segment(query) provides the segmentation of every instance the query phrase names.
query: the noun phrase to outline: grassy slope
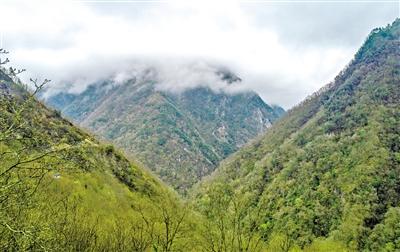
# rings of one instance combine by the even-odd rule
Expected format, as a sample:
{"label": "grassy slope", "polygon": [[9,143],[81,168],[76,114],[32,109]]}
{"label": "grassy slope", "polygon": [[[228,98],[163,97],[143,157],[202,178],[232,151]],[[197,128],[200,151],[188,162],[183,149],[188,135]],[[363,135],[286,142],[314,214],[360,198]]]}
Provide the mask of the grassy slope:
{"label": "grassy slope", "polygon": [[[138,165],[128,160],[111,146],[100,143],[90,135],[74,126],[55,111],[50,110],[36,100],[32,99],[20,113],[16,113],[28,95],[1,71],[1,83],[3,88],[0,100],[0,125],[1,129],[0,154],[1,183],[0,200],[0,248],[6,250],[44,249],[57,250],[135,250],[133,239],[140,232],[144,234],[139,240],[148,240],[147,248],[152,247],[162,249],[165,238],[165,228],[162,223],[164,214],[171,215],[171,224],[184,212],[183,207],[175,195]],[[196,247],[190,230],[175,240],[175,244],[169,244],[171,249],[180,250],[186,248],[187,238],[191,240],[191,250]],[[4,174],[5,170],[20,159],[24,160],[35,159],[45,153],[49,153],[34,161],[21,164]],[[20,126],[7,135],[7,130],[13,123]],[[141,210],[152,226],[144,228],[145,223]],[[185,219],[181,228],[193,223]],[[6,92],[10,92],[11,96],[2,96]]]}
{"label": "grassy slope", "polygon": [[[235,198],[245,198],[246,211],[257,214],[257,229],[265,241],[269,242],[271,250],[286,250],[302,247],[312,251],[346,250],[350,249],[375,251],[385,249],[392,251],[400,249],[400,227],[396,224],[400,219],[400,157],[399,148],[400,110],[399,106],[400,96],[400,51],[399,47],[400,21],[398,20],[390,27],[374,30],[348,67],[329,85],[303,102],[275,124],[262,139],[241,150],[222,164],[211,178],[199,186],[195,197],[200,210],[219,187],[233,189]],[[226,191],[221,191],[222,198]]]}

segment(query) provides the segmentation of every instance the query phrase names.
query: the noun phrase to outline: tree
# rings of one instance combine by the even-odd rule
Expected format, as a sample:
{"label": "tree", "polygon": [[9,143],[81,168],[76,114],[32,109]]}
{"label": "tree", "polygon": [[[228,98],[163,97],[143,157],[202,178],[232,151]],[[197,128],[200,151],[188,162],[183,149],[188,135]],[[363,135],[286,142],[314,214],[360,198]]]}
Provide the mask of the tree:
{"label": "tree", "polygon": [[[11,67],[7,70],[4,66],[10,61],[7,57],[4,61],[0,59],[0,237],[0,249],[23,249],[29,247],[44,247],[35,236],[36,228],[25,225],[27,221],[23,221],[28,210],[35,204],[33,197],[45,177],[59,161],[62,154],[67,148],[54,145],[51,141],[47,141],[35,126],[35,120],[40,120],[37,115],[38,103],[34,97],[50,80],[39,81],[31,79],[34,88],[31,92],[28,87],[20,82],[17,75],[25,71],[24,69],[20,70]],[[0,49],[0,55],[9,54],[4,49]],[[58,153],[57,157],[53,154]]]}
{"label": "tree", "polygon": [[206,216],[205,225],[205,229],[203,232],[203,238],[205,241],[205,250],[218,252],[227,251],[257,251],[261,250],[263,245],[259,231],[259,223],[261,223],[258,209],[253,209],[250,204],[251,202],[249,195],[236,193],[231,187],[226,184],[220,183],[215,183],[207,190],[207,194],[199,203],[199,209]]}

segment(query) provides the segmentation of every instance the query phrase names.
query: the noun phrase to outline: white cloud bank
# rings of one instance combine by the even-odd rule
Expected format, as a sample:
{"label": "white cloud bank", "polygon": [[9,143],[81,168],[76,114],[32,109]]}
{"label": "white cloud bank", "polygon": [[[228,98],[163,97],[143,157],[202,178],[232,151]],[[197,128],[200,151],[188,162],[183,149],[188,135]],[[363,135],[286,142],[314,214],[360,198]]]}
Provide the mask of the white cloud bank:
{"label": "white cloud bank", "polygon": [[51,77],[53,88],[61,88],[69,84],[76,93],[82,90],[90,83],[121,70],[119,78],[127,78],[122,75],[133,68],[151,63],[157,65],[164,89],[177,90],[210,82],[215,86],[227,85],[214,80],[215,75],[209,74],[209,65],[201,62],[217,62],[228,67],[242,79],[244,87],[256,91],[269,103],[276,103],[288,108],[331,80],[348,62],[372,28],[386,25],[398,16],[398,3],[329,3],[279,2],[235,1],[137,1],[36,1],[4,0],[0,2],[1,21],[0,29],[3,39],[3,46],[12,52],[10,56],[15,65],[29,69],[26,76]]}

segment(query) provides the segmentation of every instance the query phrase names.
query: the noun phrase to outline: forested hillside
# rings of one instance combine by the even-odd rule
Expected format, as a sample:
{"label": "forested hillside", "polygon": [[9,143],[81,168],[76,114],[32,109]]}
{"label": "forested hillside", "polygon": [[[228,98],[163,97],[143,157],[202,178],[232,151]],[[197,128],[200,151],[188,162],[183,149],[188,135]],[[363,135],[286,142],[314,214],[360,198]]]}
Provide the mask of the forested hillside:
{"label": "forested hillside", "polygon": [[56,111],[50,110],[33,97],[48,81],[41,82],[32,80],[37,90],[31,94],[15,75],[18,70],[1,68],[0,73],[0,251],[188,251],[197,251],[197,241],[194,235],[197,226],[191,212],[180,202],[176,195],[159,182],[138,165],[129,161],[111,145],[104,145],[60,116]]}
{"label": "forested hillside", "polygon": [[253,246],[249,251],[262,250],[260,240],[266,242],[270,251],[297,251],[301,249],[309,251],[400,251],[400,245],[400,40],[400,21],[398,18],[392,25],[373,30],[352,61],[331,83],[288,112],[286,116],[271,127],[262,139],[240,150],[221,165],[211,177],[199,185],[193,196],[199,210],[208,217],[209,233],[208,246],[216,251],[244,251]]}
{"label": "forested hillside", "polygon": [[[400,18],[391,25],[373,30],[348,66],[329,84],[289,111],[272,125],[266,133],[222,162],[215,172],[190,190],[190,202],[185,202],[138,164],[129,160],[111,145],[104,144],[60,116],[60,111],[48,109],[34,97],[50,82],[31,79],[32,91],[18,79],[19,70],[5,67],[9,59],[4,60],[5,50],[0,51],[0,250],[9,251],[274,251],[400,251]],[[213,93],[208,89],[190,90],[183,94],[173,96],[154,90],[153,83],[137,82],[110,88],[107,83],[89,87],[77,101],[75,95],[63,95],[58,104],[74,104],[67,109],[87,126],[95,127],[97,133],[112,134],[114,140],[133,139],[127,129],[135,128],[135,135],[141,136],[139,148],[149,147],[147,155],[157,157],[162,146],[166,146],[165,151],[185,151],[185,158],[195,158],[178,142],[184,139],[187,145],[206,150],[207,155],[222,158],[226,150],[221,143],[232,141],[239,147],[242,140],[271,122],[268,116],[277,115],[282,111],[264,104],[260,98],[252,93],[229,96]],[[188,184],[187,179],[193,177],[190,171],[183,176],[176,173],[165,177],[176,179],[184,178],[180,185],[190,185],[199,179],[198,173]],[[167,130],[176,130],[178,137],[171,140],[164,135]],[[121,121],[138,115],[144,117],[132,125],[133,120]],[[199,105],[205,101],[209,105],[199,110]],[[240,130],[244,122],[252,125]],[[225,112],[213,110],[222,106]],[[195,164],[201,160],[196,158],[190,161]],[[235,116],[227,117],[226,110]],[[214,147],[202,146],[202,142]],[[112,117],[116,113],[123,117]]]}
{"label": "forested hillside", "polygon": [[[119,84],[114,83],[111,79],[91,85],[80,94],[74,94],[63,92],[48,98],[47,103],[60,110],[63,115],[71,118],[82,126],[105,138],[125,150],[154,171],[164,181],[179,191],[184,192],[203,177],[210,174],[219,163],[223,159],[253,138],[262,133],[285,112],[278,106],[270,107],[255,92],[245,92],[234,94],[229,94],[215,91],[208,87],[201,87],[193,88],[177,93],[159,90],[157,86],[157,69],[148,69],[146,73]],[[240,79],[228,71],[214,73],[218,77],[231,85],[237,85]],[[182,79],[183,83],[188,80]]]}

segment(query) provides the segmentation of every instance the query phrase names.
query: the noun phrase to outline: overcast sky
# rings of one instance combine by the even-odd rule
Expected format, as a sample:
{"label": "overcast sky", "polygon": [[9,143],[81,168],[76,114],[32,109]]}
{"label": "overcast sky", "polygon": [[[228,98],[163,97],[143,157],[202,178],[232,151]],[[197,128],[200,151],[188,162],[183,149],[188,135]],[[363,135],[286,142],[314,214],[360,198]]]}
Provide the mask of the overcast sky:
{"label": "overcast sky", "polygon": [[75,90],[82,90],[88,83],[103,78],[119,69],[126,72],[134,66],[152,64],[162,66],[168,77],[165,86],[174,89],[174,85],[180,88],[195,83],[193,77],[205,82],[211,78],[200,78],[210,70],[204,62],[226,66],[242,78],[244,87],[258,92],[266,102],[280,105],[289,108],[333,79],[338,72],[349,62],[372,28],[385,26],[399,16],[399,2],[393,1],[339,1],[239,1],[197,0],[189,1],[38,1],[0,0],[1,23],[0,28],[2,46],[11,52],[10,58],[14,66],[28,69],[26,76],[51,78],[53,87],[62,87],[67,83],[75,86]]}

